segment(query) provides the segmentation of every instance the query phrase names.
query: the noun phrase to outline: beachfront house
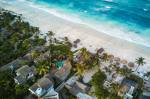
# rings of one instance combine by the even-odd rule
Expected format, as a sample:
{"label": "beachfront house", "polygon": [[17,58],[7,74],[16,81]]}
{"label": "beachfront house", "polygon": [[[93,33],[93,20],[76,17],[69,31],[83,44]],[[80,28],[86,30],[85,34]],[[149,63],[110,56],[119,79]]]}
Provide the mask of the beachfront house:
{"label": "beachfront house", "polygon": [[29,91],[36,96],[41,99],[59,99],[59,94],[54,90],[53,86],[53,82],[47,78],[44,77],[39,80],[29,88]]}
{"label": "beachfront house", "polygon": [[80,92],[76,95],[77,99],[94,99],[94,98],[84,93],[80,93]]}
{"label": "beachfront house", "polygon": [[15,71],[17,76],[14,78],[15,82],[15,83],[19,84],[23,84],[24,83],[29,79],[33,77],[36,73],[36,70],[34,66],[30,67],[28,65],[24,65],[26,66],[23,66]]}
{"label": "beachfront house", "polygon": [[150,99],[150,81],[149,72],[148,75],[144,75],[147,77],[143,79],[145,80],[144,81],[143,92],[140,98],[141,99]]}
{"label": "beachfront house", "polygon": [[63,81],[67,78],[70,73],[72,67],[70,61],[66,60],[67,61],[57,62],[56,65],[57,69],[58,67],[58,71],[54,74],[54,78],[59,82]]}
{"label": "beachfront house", "polygon": [[20,63],[21,59],[20,58],[16,58],[18,59],[14,60],[11,62],[1,67],[1,70],[5,70],[9,69],[14,70],[19,67],[20,67]]}
{"label": "beachfront house", "polygon": [[125,99],[133,99],[134,96],[133,95],[136,91],[138,87],[137,81],[136,83],[135,81],[125,78],[122,82],[121,87],[118,93],[119,96],[123,96],[124,98]]}
{"label": "beachfront house", "polygon": [[93,97],[92,97],[87,94],[90,90],[90,86],[87,85],[82,83],[79,81],[78,82],[79,77],[78,76],[74,76],[72,77],[68,80],[66,81],[65,86],[69,91],[71,94],[77,97],[77,99],[93,99]]}

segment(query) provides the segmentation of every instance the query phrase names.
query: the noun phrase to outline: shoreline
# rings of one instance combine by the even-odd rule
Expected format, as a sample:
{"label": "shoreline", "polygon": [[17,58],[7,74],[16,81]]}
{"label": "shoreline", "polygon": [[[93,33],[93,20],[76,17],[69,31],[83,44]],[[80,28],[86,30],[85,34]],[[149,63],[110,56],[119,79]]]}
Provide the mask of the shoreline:
{"label": "shoreline", "polygon": [[[135,58],[140,57],[142,57],[141,56],[145,58],[147,63],[143,68],[146,71],[150,71],[150,66],[148,66],[150,63],[150,51],[146,50],[143,47],[118,38],[112,37],[101,32],[95,30],[85,25],[74,23],[63,19],[53,15],[40,9],[37,9],[30,6],[23,6],[20,8],[21,5],[16,6],[2,5],[2,7],[8,10],[10,10],[23,15],[24,18],[25,16],[25,20],[29,21],[31,25],[36,26],[38,26],[42,32],[47,32],[48,30],[52,30],[55,34],[56,32],[56,37],[58,38],[67,36],[71,42],[72,42],[77,39],[80,39],[81,41],[81,42],[78,46],[78,48],[85,47],[89,50],[93,52],[96,49],[103,47],[106,51],[107,52],[123,59],[125,59],[129,61],[135,61]],[[21,4],[24,5],[26,4]]]}

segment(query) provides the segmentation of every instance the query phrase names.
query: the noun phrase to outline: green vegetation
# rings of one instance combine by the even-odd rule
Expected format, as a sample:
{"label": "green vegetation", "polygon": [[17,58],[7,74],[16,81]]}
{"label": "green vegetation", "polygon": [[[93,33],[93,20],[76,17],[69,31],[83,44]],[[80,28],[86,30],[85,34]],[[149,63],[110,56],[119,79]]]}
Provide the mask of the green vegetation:
{"label": "green vegetation", "polygon": [[141,57],[140,57],[136,59],[136,64],[137,62],[138,66],[136,70],[138,70],[139,66],[143,66],[146,62],[145,63],[145,58]]}
{"label": "green vegetation", "polygon": [[117,71],[120,75],[121,74],[125,76],[130,75],[132,71],[130,71],[132,70],[126,67],[122,67],[124,68],[120,68],[118,69],[117,67]]}
{"label": "green vegetation", "polygon": [[[4,65],[14,60],[15,59],[24,55],[32,48],[35,46],[39,45],[43,45],[45,42],[46,41],[38,36],[39,30],[39,28],[37,27],[30,26],[28,22],[23,21],[21,18],[21,16],[15,14],[15,13],[8,11],[3,10],[5,9],[0,9],[0,66]],[[35,34],[35,36],[32,35]],[[31,38],[32,37],[34,38]]]}
{"label": "green vegetation", "polygon": [[13,97],[15,94],[15,89],[13,89],[15,86],[13,78],[13,76],[10,71],[2,71],[4,72],[0,72],[0,98],[3,99],[7,99],[5,98],[12,99],[13,99]]}
{"label": "green vegetation", "polygon": [[85,70],[85,66],[82,64],[76,64],[76,70],[78,75],[82,76],[82,75]]}
{"label": "green vegetation", "polygon": [[108,99],[106,98],[111,99],[122,99],[120,97],[113,93],[108,92],[107,90],[103,88],[103,84],[105,79],[106,79],[106,77],[105,73],[99,70],[92,78],[92,79],[91,83],[94,89],[94,95],[99,99]]}
{"label": "green vegetation", "polygon": [[13,78],[14,77],[12,73],[10,73],[12,72],[8,70],[6,71],[0,71],[0,99],[20,99],[20,97],[22,97],[28,94],[28,90],[29,86],[28,84],[22,85],[16,85]]}
{"label": "green vegetation", "polygon": [[[22,20],[21,17],[12,12],[1,9],[0,10],[0,66],[4,65],[14,60],[27,54],[28,53],[31,59],[21,61],[20,65],[24,65],[35,66],[37,71],[37,75],[36,75],[35,79],[29,80],[26,84],[22,85],[16,85],[14,81],[14,75],[12,71],[1,71],[0,74],[0,99],[20,99],[20,97],[24,97],[25,96],[29,93],[28,89],[37,79],[42,77],[46,74],[50,72],[51,69],[56,67],[58,66],[55,65],[61,65],[59,67],[63,66],[63,61],[67,59],[72,62],[71,63],[73,67],[73,68],[70,75],[72,75],[76,72],[78,75],[82,76],[82,75],[86,69],[87,70],[94,68],[93,67],[99,66],[101,61],[105,62],[109,61],[109,55],[106,53],[102,53],[104,54],[100,55],[97,53],[93,53],[89,52],[86,48],[82,48],[76,51],[72,52],[71,49],[72,46],[76,46],[77,48],[77,43],[81,41],[78,38],[75,42],[74,40],[75,45],[72,45],[69,41],[69,40],[66,36],[63,41],[58,40],[54,38],[54,34],[52,31],[48,31],[47,36],[48,37],[49,37],[47,44],[46,42],[47,38],[45,37],[44,39],[39,36],[39,28],[37,27],[30,26],[29,23]],[[99,70],[96,74],[92,77],[91,84],[94,89],[94,95],[99,99],[121,99],[118,95],[117,97],[117,92],[119,89],[119,85],[117,84],[112,84],[110,90],[112,90],[112,92],[103,88],[103,84],[106,77],[105,73]],[[131,70],[126,67],[120,68],[116,66],[118,65],[111,65],[116,68],[117,73],[119,73],[126,76],[130,76],[130,79],[139,83],[139,89],[142,88],[143,84],[143,80],[140,78],[134,75],[129,75],[131,74]],[[144,61],[145,59],[141,57],[135,60],[138,65],[138,67],[144,65],[145,63]],[[75,97],[69,94],[68,90],[64,89],[63,91],[66,97],[68,94],[68,99],[75,99]],[[73,56],[75,52],[79,52],[79,56],[77,60],[78,61],[73,61]],[[39,51],[34,49],[39,46],[45,47],[45,51]],[[107,72],[111,72],[109,68],[105,68]],[[146,74],[150,76],[150,73]],[[46,46],[43,45],[48,45]]]}
{"label": "green vegetation", "polygon": [[99,66],[100,63],[99,56],[97,53],[90,53],[86,48],[82,48],[77,51],[74,52],[78,52],[79,50],[79,56],[78,61],[74,63],[74,69],[77,73],[77,75],[78,73],[81,77],[85,70],[88,70],[94,67]]}
{"label": "green vegetation", "polygon": [[50,71],[50,65],[47,60],[41,62],[39,62],[37,67],[36,65],[37,68],[36,69],[39,76],[41,77]]}
{"label": "green vegetation", "polygon": [[127,79],[129,79],[138,83],[138,87],[139,89],[143,87],[143,83],[144,83],[143,79],[136,75],[132,74],[128,76]]}
{"label": "green vegetation", "polygon": [[51,44],[50,47],[51,57],[53,60],[52,61],[58,60],[56,59],[60,56],[70,57],[68,58],[72,59],[73,55],[73,54],[70,48],[70,47],[64,44]]}
{"label": "green vegetation", "polygon": [[[45,39],[39,37],[39,28],[37,27],[30,26],[28,22],[23,21],[21,16],[15,14],[15,13],[9,11],[3,10],[5,9],[0,9],[0,66],[2,66],[18,58],[19,57],[21,57],[28,53],[33,52],[31,54],[32,58],[35,58],[39,56],[41,54],[35,51],[32,52],[33,49],[37,46],[44,45],[46,41],[45,40]],[[22,85],[19,85],[15,84],[14,79],[15,75],[12,71],[8,70],[6,71],[0,71],[0,99],[20,99],[20,97],[23,97],[29,94],[28,88],[36,81],[28,81],[26,84]],[[29,65],[30,67],[34,63],[26,60],[23,60],[20,65]],[[42,71],[44,67],[45,69],[45,64],[48,65],[45,63],[43,64],[41,65]],[[36,80],[36,78],[34,79]]]}
{"label": "green vegetation", "polygon": [[101,55],[101,60],[104,60],[102,61],[107,62],[109,59],[109,55],[107,53],[103,53],[102,57]]}
{"label": "green vegetation", "polygon": [[99,71],[92,77],[92,79],[91,83],[94,88],[94,93],[98,99],[106,99],[107,95],[108,95],[108,91],[103,88],[103,85],[105,78],[106,80],[106,76],[103,72]]}
{"label": "green vegetation", "polygon": [[70,93],[68,89],[64,88],[62,90],[61,89],[59,93],[61,94],[61,98],[64,99],[76,99],[76,97],[71,94]]}

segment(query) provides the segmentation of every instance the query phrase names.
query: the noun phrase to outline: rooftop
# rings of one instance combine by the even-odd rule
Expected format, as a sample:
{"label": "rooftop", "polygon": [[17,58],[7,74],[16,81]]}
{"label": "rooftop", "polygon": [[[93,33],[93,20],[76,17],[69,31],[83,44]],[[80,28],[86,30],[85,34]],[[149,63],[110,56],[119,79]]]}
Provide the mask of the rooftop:
{"label": "rooftop", "polygon": [[[41,96],[45,94],[52,86],[53,88],[53,83],[47,78],[44,77],[40,79],[36,82],[38,83],[33,84],[29,89],[29,91],[36,95],[37,96]],[[42,92],[39,92],[42,94],[38,95],[38,89],[41,88],[42,90]]]}
{"label": "rooftop", "polygon": [[77,76],[73,76],[68,80],[67,80],[66,84],[71,86],[80,78]]}
{"label": "rooftop", "polygon": [[27,65],[25,65],[20,68],[16,70],[16,74],[17,73],[21,75],[25,75],[25,76],[29,74],[31,72],[35,73],[36,71],[35,72],[35,67],[34,66],[30,67]]}
{"label": "rooftop", "polygon": [[69,61],[65,61],[64,64],[64,66],[55,73],[55,77],[61,80],[67,79],[66,78],[69,74],[72,67],[70,62]]}
{"label": "rooftop", "polygon": [[86,94],[82,93],[78,93],[77,96],[78,99],[94,99],[94,98]]}
{"label": "rooftop", "polygon": [[[134,81],[129,79],[127,79],[126,78],[122,81],[121,87],[119,93],[118,93],[120,96],[125,95],[125,97],[127,97],[129,93],[131,96],[137,88],[138,86],[138,84]],[[126,93],[127,93],[127,94]],[[125,94],[126,94],[126,95]]]}
{"label": "rooftop", "polygon": [[36,74],[36,70],[34,66],[30,67],[26,65],[24,66],[23,66],[20,68],[16,70],[16,75],[17,75],[14,79],[16,83],[21,84],[25,83],[26,81],[27,80],[31,78]]}

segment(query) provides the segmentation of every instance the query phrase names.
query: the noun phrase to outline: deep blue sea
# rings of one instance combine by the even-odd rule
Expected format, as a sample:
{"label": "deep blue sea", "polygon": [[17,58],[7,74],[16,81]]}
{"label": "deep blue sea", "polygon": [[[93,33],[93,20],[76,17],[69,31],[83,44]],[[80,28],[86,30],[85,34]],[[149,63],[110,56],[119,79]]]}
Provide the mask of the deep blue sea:
{"label": "deep blue sea", "polygon": [[[57,13],[63,13],[62,15],[66,14],[65,16],[66,18],[71,20],[75,22],[83,23],[97,30],[112,36],[122,39],[127,40],[131,42],[150,47],[150,0],[24,0],[27,1],[32,2],[33,5],[39,5],[44,8],[49,9],[53,9],[57,10]],[[71,19],[70,17],[68,18],[66,17],[71,15]]]}

